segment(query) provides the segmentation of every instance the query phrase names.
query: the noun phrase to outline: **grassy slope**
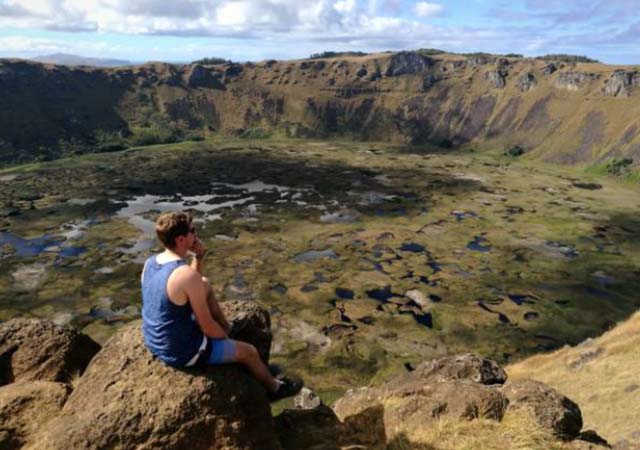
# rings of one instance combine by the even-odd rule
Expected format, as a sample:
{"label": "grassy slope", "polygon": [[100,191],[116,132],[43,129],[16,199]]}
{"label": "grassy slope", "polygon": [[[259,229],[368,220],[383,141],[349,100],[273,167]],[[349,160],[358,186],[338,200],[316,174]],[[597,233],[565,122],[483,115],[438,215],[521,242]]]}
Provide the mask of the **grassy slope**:
{"label": "grassy slope", "polygon": [[640,438],[637,434],[640,429],[637,418],[640,417],[640,354],[640,312],[636,314],[600,337],[585,342],[575,347],[567,347],[550,354],[534,356],[508,367],[507,371],[512,379],[531,378],[544,382],[554,387],[578,403],[582,409],[586,428],[596,429],[604,437],[614,443],[622,439],[638,442]]}

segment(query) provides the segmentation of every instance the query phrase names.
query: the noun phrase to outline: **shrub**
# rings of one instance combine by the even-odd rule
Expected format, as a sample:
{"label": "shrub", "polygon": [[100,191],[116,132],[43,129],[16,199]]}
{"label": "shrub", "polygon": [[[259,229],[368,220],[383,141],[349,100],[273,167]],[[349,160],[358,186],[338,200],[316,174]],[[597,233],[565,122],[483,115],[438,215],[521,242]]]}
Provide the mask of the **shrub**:
{"label": "shrub", "polygon": [[239,137],[245,139],[266,139],[272,137],[272,132],[260,127],[255,127],[257,128],[252,128],[244,130],[240,133]]}
{"label": "shrub", "polygon": [[193,61],[192,64],[212,65],[225,64],[230,63],[233,61],[222,58],[216,57],[206,57],[198,60]]}
{"label": "shrub", "polygon": [[346,51],[342,52],[330,51],[323,51],[325,52],[315,53],[310,55],[309,59],[335,58],[336,57],[360,56],[366,56],[368,53],[357,51]]}
{"label": "shrub", "polygon": [[505,155],[507,156],[518,157],[524,154],[525,153],[524,149],[520,146],[516,145],[512,147],[505,151]]}
{"label": "shrub", "polygon": [[557,61],[569,63],[599,63],[599,61],[588,57],[583,55],[557,54],[549,54],[545,55],[536,57],[536,59],[547,61]]}
{"label": "shrub", "polygon": [[129,139],[129,143],[134,146],[142,146],[172,143],[178,141],[179,135],[173,128],[163,128],[156,126],[152,126],[150,127],[134,127],[132,130],[132,134]]}
{"label": "shrub", "polygon": [[628,158],[618,159],[615,158],[610,160],[606,163],[605,168],[608,174],[615,176],[620,176],[628,174],[630,167],[633,163],[633,159]]}

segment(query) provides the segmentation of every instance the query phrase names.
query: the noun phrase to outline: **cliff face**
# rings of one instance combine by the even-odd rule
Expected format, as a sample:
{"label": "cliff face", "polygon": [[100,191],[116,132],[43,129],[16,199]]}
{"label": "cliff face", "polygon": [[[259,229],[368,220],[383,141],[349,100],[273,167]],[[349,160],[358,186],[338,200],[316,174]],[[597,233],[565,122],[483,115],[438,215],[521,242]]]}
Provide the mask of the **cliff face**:
{"label": "cliff face", "polygon": [[259,129],[294,137],[319,137],[338,136],[362,140],[379,140],[414,144],[431,143],[450,147],[471,142],[478,146],[498,148],[517,145],[548,161],[569,164],[585,164],[616,157],[640,158],[640,72],[628,68],[582,63],[557,63],[528,59],[448,55],[426,56],[413,51],[340,58],[219,65],[215,66],[152,64],[114,69],[73,68],[7,60],[0,61],[0,149],[3,160],[29,159],[39,154],[58,156],[63,149],[79,152],[94,150],[102,135],[117,133],[122,140],[139,130],[170,127],[184,134],[237,133]]}

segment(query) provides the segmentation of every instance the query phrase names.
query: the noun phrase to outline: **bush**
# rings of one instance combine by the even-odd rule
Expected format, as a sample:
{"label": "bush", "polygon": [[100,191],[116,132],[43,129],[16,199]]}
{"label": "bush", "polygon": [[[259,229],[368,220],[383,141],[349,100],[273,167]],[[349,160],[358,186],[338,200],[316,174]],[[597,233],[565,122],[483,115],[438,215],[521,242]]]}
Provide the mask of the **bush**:
{"label": "bush", "polygon": [[222,58],[216,57],[206,57],[198,60],[193,61],[192,64],[212,65],[225,64],[230,63],[233,61]]}
{"label": "bush", "polygon": [[520,146],[516,145],[512,147],[505,151],[505,155],[508,156],[517,157],[522,156],[525,152],[523,148]]}
{"label": "bush", "polygon": [[599,63],[599,61],[588,57],[583,55],[557,54],[546,54],[548,55],[539,56],[535,58],[539,60],[550,61],[557,61],[569,63]]}
{"label": "bush", "polygon": [[150,127],[135,127],[132,129],[133,133],[129,139],[129,143],[134,146],[142,146],[162,144],[169,143],[173,143],[179,140],[179,135],[173,128],[163,128],[156,126],[152,126]]}
{"label": "bush", "polygon": [[309,59],[313,59],[332,58],[339,57],[360,56],[366,56],[368,53],[357,51],[347,51],[343,52],[329,51],[323,51],[325,52],[315,53],[310,55]]}
{"label": "bush", "polygon": [[260,127],[256,127],[258,128],[253,128],[244,130],[240,133],[239,137],[245,139],[266,139],[272,137],[272,132]]}
{"label": "bush", "polygon": [[633,163],[633,159],[628,158],[618,159],[614,158],[606,163],[605,168],[608,174],[615,176],[620,176],[628,174],[630,167]]}
{"label": "bush", "polygon": [[446,53],[444,50],[437,49],[431,48],[423,48],[416,50],[416,52],[425,56],[429,56],[438,55]]}

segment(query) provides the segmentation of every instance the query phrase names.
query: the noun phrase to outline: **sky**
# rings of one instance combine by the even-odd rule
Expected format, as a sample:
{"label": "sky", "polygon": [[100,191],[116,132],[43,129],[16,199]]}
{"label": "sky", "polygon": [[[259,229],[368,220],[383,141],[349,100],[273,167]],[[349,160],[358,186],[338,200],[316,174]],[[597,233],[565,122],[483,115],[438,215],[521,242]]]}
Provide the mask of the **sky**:
{"label": "sky", "polygon": [[439,1],[377,0],[35,0],[0,0],[0,57],[28,58],[51,53],[68,53],[93,57],[122,59],[134,62],[155,61],[186,62],[205,57],[219,57],[236,61],[303,58],[322,51],[359,51],[368,52],[434,48],[457,52],[519,53],[529,56],[557,53],[585,55],[609,64],[640,64],[640,0],[461,0]]}

